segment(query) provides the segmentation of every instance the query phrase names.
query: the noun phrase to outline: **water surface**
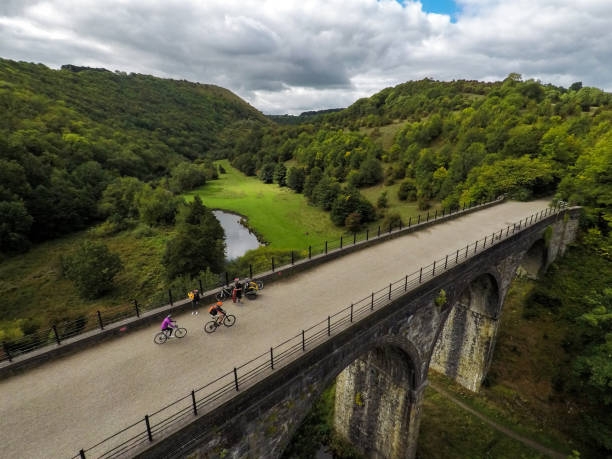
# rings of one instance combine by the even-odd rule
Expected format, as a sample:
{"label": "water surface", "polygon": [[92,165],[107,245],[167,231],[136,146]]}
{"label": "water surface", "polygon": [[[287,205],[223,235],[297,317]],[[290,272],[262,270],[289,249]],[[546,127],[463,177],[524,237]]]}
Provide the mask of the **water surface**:
{"label": "water surface", "polygon": [[261,245],[254,234],[250,232],[247,228],[240,224],[240,216],[235,214],[230,213],[219,210],[215,210],[213,213],[221,225],[225,233],[226,249],[226,259],[232,260],[241,256],[249,250],[258,248]]}

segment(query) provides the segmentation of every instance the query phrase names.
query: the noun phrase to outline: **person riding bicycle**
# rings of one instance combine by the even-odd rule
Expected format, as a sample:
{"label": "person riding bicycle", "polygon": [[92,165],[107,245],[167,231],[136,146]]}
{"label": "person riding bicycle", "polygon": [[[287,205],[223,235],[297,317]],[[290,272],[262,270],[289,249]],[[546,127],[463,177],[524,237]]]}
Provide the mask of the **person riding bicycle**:
{"label": "person riding bicycle", "polygon": [[224,310],[222,308],[223,303],[220,301],[215,304],[211,305],[209,309],[209,312],[213,318],[214,322],[215,320],[216,325],[220,325],[222,322],[226,314]]}
{"label": "person riding bicycle", "polygon": [[171,337],[173,329],[176,328],[176,322],[172,319],[172,315],[168,314],[161,324],[161,330],[164,331],[170,330],[168,336]]}

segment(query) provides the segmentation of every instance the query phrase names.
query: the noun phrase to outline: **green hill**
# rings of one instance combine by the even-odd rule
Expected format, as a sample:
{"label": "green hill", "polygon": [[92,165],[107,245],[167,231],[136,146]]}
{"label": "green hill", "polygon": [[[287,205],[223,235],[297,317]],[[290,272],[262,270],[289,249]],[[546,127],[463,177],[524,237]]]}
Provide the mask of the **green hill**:
{"label": "green hill", "polygon": [[39,241],[82,229],[98,219],[97,203],[105,186],[118,176],[131,176],[146,181],[166,176],[173,167],[183,161],[214,156],[221,144],[220,135],[226,128],[238,122],[270,123],[263,115],[228,90],[215,86],[67,65],[60,70],[53,70],[42,65],[0,59],[0,215],[0,252],[14,252],[27,248],[29,241]]}

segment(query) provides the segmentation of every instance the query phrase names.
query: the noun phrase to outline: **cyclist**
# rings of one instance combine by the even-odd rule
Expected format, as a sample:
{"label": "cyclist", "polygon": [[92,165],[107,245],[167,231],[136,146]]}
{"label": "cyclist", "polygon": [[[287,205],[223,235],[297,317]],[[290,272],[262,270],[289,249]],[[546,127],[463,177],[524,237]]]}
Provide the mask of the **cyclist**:
{"label": "cyclist", "polygon": [[222,308],[223,303],[220,301],[215,304],[211,305],[209,309],[209,312],[213,318],[217,326],[221,325],[222,321],[226,314],[224,310]]}
{"label": "cyclist", "polygon": [[176,328],[176,322],[172,319],[172,315],[168,314],[161,324],[161,330],[164,331],[169,330],[169,335],[167,336],[171,337],[173,329]]}

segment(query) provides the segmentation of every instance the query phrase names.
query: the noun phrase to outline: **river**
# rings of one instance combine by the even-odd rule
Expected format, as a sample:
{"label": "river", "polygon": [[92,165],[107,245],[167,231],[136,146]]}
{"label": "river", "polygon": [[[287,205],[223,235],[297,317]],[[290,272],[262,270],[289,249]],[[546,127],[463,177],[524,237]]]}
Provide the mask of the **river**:
{"label": "river", "polygon": [[241,256],[249,250],[258,248],[261,245],[254,234],[250,232],[247,228],[240,224],[240,217],[239,215],[219,210],[215,210],[213,213],[221,225],[224,231],[226,239],[226,260],[232,260]]}

